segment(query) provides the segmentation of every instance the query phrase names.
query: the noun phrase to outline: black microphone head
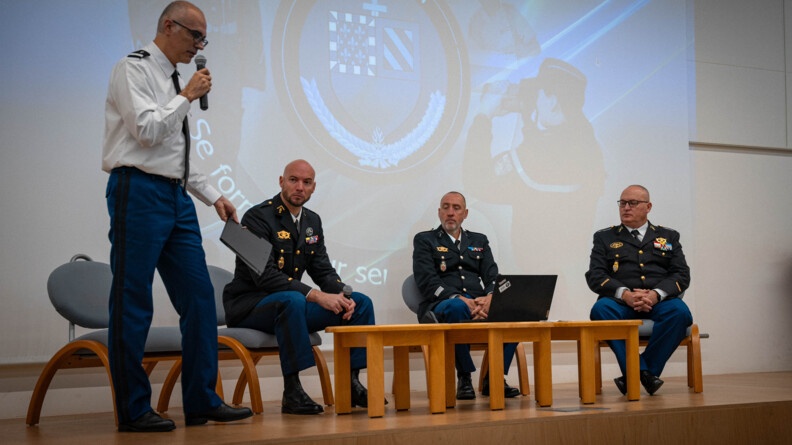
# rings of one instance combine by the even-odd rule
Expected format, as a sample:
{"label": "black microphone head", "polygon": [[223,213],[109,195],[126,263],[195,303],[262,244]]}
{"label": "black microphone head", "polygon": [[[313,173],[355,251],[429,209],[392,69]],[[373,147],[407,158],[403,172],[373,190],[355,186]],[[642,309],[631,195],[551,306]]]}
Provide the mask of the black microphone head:
{"label": "black microphone head", "polygon": [[352,287],[350,285],[346,284],[343,287],[343,294],[347,297],[349,298],[351,295],[353,291]]}
{"label": "black microphone head", "polygon": [[194,59],[195,61],[197,71],[198,70],[205,68],[207,60],[205,56],[201,55],[196,55]]}

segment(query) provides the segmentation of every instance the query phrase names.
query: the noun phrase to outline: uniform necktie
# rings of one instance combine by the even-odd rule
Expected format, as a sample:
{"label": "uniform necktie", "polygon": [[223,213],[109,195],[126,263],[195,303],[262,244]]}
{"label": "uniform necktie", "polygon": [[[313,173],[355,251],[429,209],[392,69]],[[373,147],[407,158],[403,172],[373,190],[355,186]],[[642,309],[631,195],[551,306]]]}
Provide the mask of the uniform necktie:
{"label": "uniform necktie", "polygon": [[[190,144],[190,137],[188,120],[186,116],[183,121],[182,132],[184,136],[185,142],[184,172],[184,185],[186,188],[187,181],[189,177],[189,166]],[[179,84],[178,77],[179,73],[175,70],[171,77],[177,94],[181,93],[181,88]]]}
{"label": "uniform necktie", "polygon": [[636,229],[635,229],[631,231],[632,236],[638,241],[641,241],[640,232]]}
{"label": "uniform necktie", "polygon": [[298,236],[300,233],[300,219],[298,218],[296,219],[295,220],[295,224]]}
{"label": "uniform necktie", "polygon": [[455,240],[455,245],[458,250],[460,249],[460,245],[461,243],[460,239],[456,239],[458,240]]}

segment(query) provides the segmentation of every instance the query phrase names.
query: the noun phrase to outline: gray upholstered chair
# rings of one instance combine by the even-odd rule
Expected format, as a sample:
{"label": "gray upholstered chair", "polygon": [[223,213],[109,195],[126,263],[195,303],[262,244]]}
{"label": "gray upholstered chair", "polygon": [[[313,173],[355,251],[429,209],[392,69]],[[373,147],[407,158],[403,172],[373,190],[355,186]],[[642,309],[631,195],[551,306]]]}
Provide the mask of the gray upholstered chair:
{"label": "gray upholstered chair", "polygon": [[[108,340],[109,312],[108,305],[112,279],[112,273],[109,264],[93,261],[87,255],[77,254],[67,263],[60,266],[53,271],[48,278],[47,289],[50,300],[57,312],[69,322],[69,341],[54,354],[42,371],[31,396],[26,421],[28,425],[38,424],[44,399],[49,386],[56,372],[60,369],[96,367],[104,367],[108,376],[117,421],[107,348]],[[144,358],[142,364],[149,376],[158,362],[181,359],[181,334],[179,328],[175,327],[152,327],[147,338]],[[75,338],[75,326],[93,330]]]}
{"label": "gray upholstered chair", "polygon": [[[679,346],[683,346],[687,347],[687,379],[688,387],[693,389],[694,393],[699,393],[703,392],[702,360],[701,355],[700,339],[705,338],[709,338],[709,334],[705,333],[700,333],[698,325],[694,323],[687,328],[686,337],[681,341]],[[595,356],[596,394],[602,394],[601,349],[608,346],[607,342],[602,341],[596,351]],[[639,346],[645,347],[648,343],[648,340],[652,333],[654,324],[653,320],[644,320],[642,325],[639,328]]]}
{"label": "gray upholstered chair", "polygon": [[[222,299],[224,287],[233,279],[233,273],[220,267],[209,265],[209,271],[214,289],[217,315],[219,351],[219,359],[237,359],[241,361],[243,369],[237,381],[232,400],[233,405],[241,404],[245,388],[249,388],[252,411],[257,414],[263,412],[263,403],[256,365],[265,356],[277,356],[279,352],[276,336],[255,329],[227,327]],[[329,406],[334,404],[331,381],[326,361],[319,347],[323,343],[320,335],[316,332],[309,334],[322,388],[324,403]],[[163,412],[167,411],[170,394],[181,371],[181,361],[173,365],[164,383],[157,411]],[[223,397],[221,378],[218,378],[218,394]]]}
{"label": "gray upholstered chair", "polygon": [[[413,275],[409,275],[404,281],[402,285],[402,296],[405,303],[411,311],[417,315],[419,306],[423,299]],[[530,389],[527,368],[527,362],[524,348],[522,343],[518,343],[515,353],[517,361],[518,375],[520,391],[522,395],[526,395],[530,394]],[[484,355],[480,369],[478,388],[480,392],[483,382],[488,370],[488,349],[486,344],[471,344],[471,350],[484,350]],[[438,319],[434,313],[429,311],[418,323],[437,323]],[[426,348],[422,347],[426,367],[428,370],[428,357]]]}

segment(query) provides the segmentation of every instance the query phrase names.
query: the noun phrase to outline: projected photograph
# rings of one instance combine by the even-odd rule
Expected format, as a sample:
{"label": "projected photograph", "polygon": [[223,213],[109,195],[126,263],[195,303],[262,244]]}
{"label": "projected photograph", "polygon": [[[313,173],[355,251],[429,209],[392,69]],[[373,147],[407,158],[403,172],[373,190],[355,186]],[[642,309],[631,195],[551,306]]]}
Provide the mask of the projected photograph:
{"label": "projected photograph", "polygon": [[[551,318],[586,319],[593,297],[584,280],[593,232],[618,222],[617,196],[626,185],[667,176],[667,189],[659,190],[670,212],[688,204],[689,177],[685,1],[614,0],[610,1],[494,0],[195,0],[206,16],[208,44],[204,50],[213,83],[207,111],[193,104],[190,119],[192,164],[237,207],[240,214],[279,193],[278,178],[289,161],[302,157],[316,168],[316,190],[307,206],[321,215],[331,260],[344,281],[374,298],[379,323],[414,322],[400,295],[401,283],[412,271],[412,240],[416,233],[438,227],[437,209],[443,193],[454,190],[465,194],[470,213],[462,228],[487,234],[501,273],[559,275]],[[110,71],[115,62],[154,39],[156,21],[167,0],[131,0],[69,3],[45,1],[36,19],[67,39],[83,54],[65,70],[70,90],[81,94],[69,113],[59,113],[70,146],[95,147],[96,161],[83,164],[90,172],[99,171],[103,122],[102,110]],[[52,36],[37,32],[10,50],[15,66],[5,82],[6,100],[24,103],[27,80],[45,69],[34,57]],[[209,264],[233,268],[233,254],[218,240],[222,226],[212,208],[197,204]],[[7,32],[34,16],[21,4],[5,6]],[[15,137],[21,144],[36,146],[34,131]],[[180,64],[181,77],[189,79],[195,67]],[[101,196],[96,196],[96,207],[105,206]],[[97,234],[98,242],[106,242],[106,234]],[[40,104],[30,104],[31,109],[47,109]]]}

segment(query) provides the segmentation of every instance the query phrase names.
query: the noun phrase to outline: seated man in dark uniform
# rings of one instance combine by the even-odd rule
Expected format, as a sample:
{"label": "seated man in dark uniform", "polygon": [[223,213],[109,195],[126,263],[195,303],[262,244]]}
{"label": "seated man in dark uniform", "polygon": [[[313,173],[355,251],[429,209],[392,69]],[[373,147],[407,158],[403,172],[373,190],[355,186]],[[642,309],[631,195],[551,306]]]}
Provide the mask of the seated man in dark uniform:
{"label": "seated man in dark uniform", "polygon": [[[498,272],[486,235],[464,230],[460,227],[468,214],[465,198],[461,193],[452,191],[444,194],[437,213],[442,225],[436,229],[418,233],[413,240],[413,275],[424,299],[419,308],[418,317],[422,321],[430,312],[441,322],[452,323],[473,319],[486,319]],[[471,373],[476,369],[471,358],[469,345],[461,344],[455,346],[455,356],[458,379],[456,399],[467,400],[476,398],[472,384]],[[517,344],[504,344],[504,371],[508,372]],[[510,398],[518,395],[520,390],[505,384],[505,397]],[[489,379],[485,378],[482,395],[489,395]]]}
{"label": "seated man in dark uniform", "polygon": [[[318,414],[324,410],[304,392],[299,379],[299,371],[316,366],[308,333],[343,324],[354,325],[373,325],[375,321],[372,303],[369,297],[345,287],[328,258],[320,216],[305,207],[316,187],[314,169],[305,160],[295,160],[287,165],[279,180],[281,192],[270,199],[248,210],[241,221],[251,232],[269,241],[273,246],[273,252],[263,273],[259,276],[237,257],[234,280],[225,287],[223,297],[228,326],[252,328],[276,335],[280,349],[280,360],[284,381],[282,412],[293,414]],[[358,380],[359,371],[366,366],[365,348],[354,348],[351,353],[352,406],[367,407],[367,391]],[[308,273],[318,290],[300,281],[304,271]]]}
{"label": "seated man in dark uniform", "polygon": [[[659,378],[666,363],[686,334],[686,328],[692,324],[692,316],[682,297],[690,282],[690,272],[679,240],[681,236],[675,230],[650,224],[647,217],[652,207],[648,190],[641,185],[631,185],[624,190],[618,202],[620,213],[621,225],[601,230],[594,234],[589,269],[585,275],[591,290],[598,294],[598,299],[591,311],[591,320],[650,319],[654,321],[653,331],[647,346],[640,357],[640,381],[651,396],[665,383]],[[614,352],[623,375],[614,380],[621,394],[626,394],[626,382],[624,376],[626,368],[624,341],[610,341],[609,345]]]}

